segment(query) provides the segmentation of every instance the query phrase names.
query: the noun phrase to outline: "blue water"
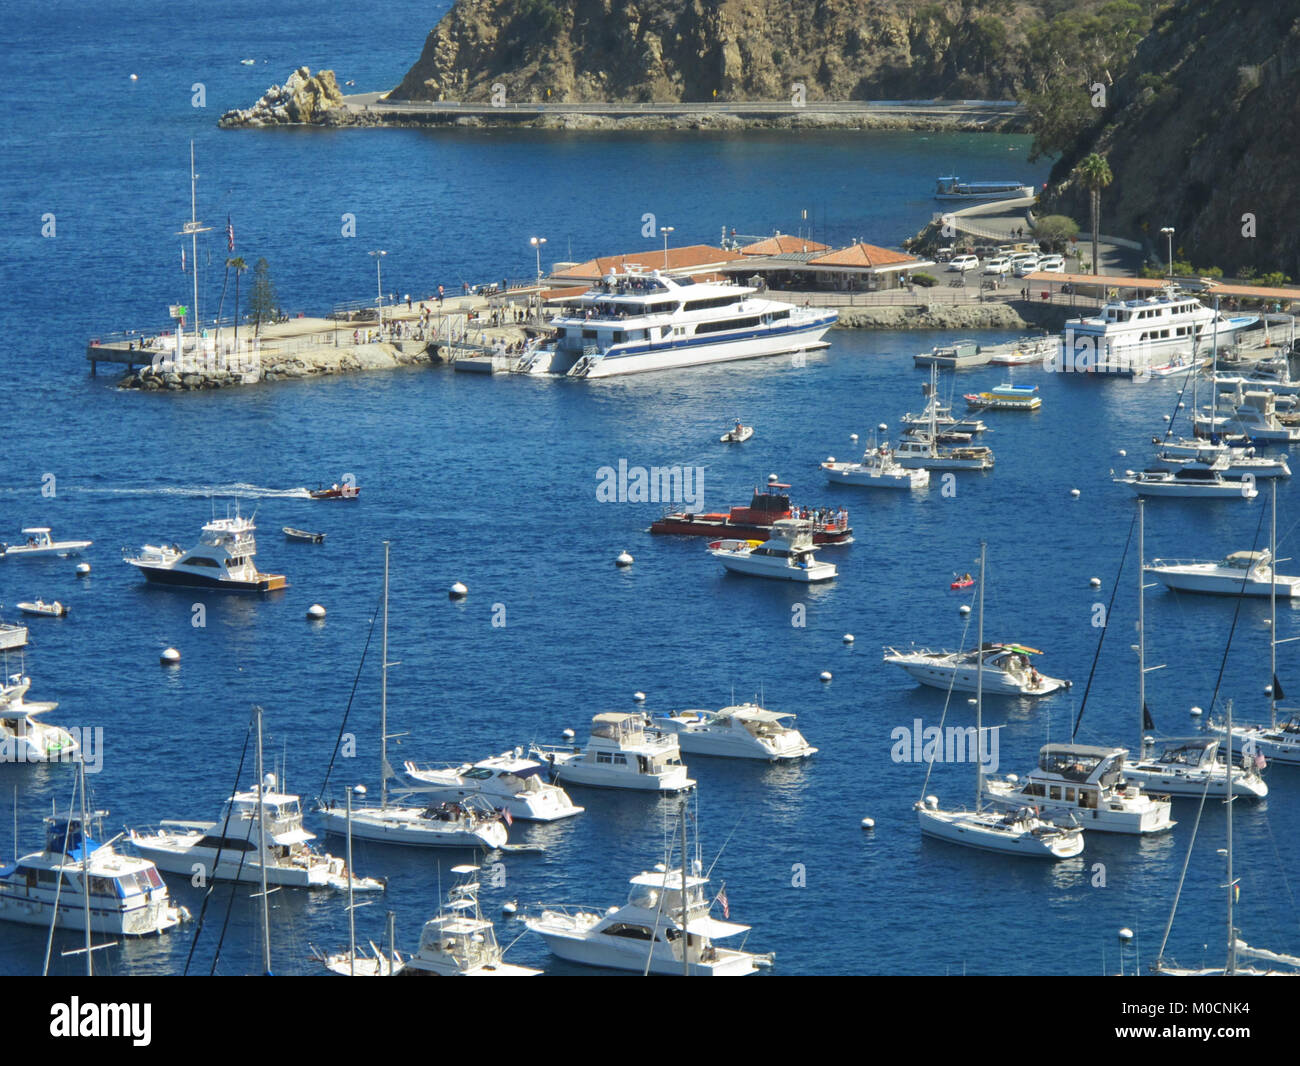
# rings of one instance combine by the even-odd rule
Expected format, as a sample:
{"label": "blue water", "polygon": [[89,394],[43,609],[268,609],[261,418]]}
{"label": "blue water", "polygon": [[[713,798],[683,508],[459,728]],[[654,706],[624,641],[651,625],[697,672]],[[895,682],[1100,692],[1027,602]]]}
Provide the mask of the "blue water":
{"label": "blue water", "polygon": [[[461,761],[558,736],[646,691],[650,708],[714,707],[760,694],[768,706],[791,711],[820,754],[804,766],[767,768],[694,758],[702,848],[757,949],[775,951],[780,973],[1097,973],[1117,968],[1115,930],[1133,927],[1144,962],[1159,941],[1196,813],[1179,801],[1173,833],[1147,840],[1092,835],[1082,858],[1047,868],[921,842],[910,805],[922,794],[924,768],[890,760],[892,729],[940,716],[944,696],[879,663],[884,643],[956,644],[964,634],[951,572],[972,569],[981,537],[989,542],[987,634],[1043,647],[1043,670],[1075,680],[1073,692],[1036,703],[988,700],[1004,771],[1025,772],[1042,742],[1068,735],[1096,647],[1095,604],[1109,602],[1134,509],[1108,471],[1140,464],[1179,387],[1014,373],[1043,387],[1040,413],[990,415],[997,470],[897,499],[822,487],[816,463],[923,402],[911,357],[940,336],[837,331],[826,354],[586,384],[477,378],[426,369],[191,395],[123,394],[85,374],[84,339],[115,328],[152,327],[187,290],[175,232],[188,212],[188,139],[197,142],[201,217],[217,227],[199,261],[224,259],[223,216],[232,216],[242,257],[267,256],[286,309],[312,311],[374,291],[368,248],[386,247],[385,286],[403,292],[532,273],[531,234],[548,237],[548,260],[659,247],[639,236],[644,212],[675,228],[674,243],[715,241],[722,225],[755,234],[810,224],[817,239],[895,244],[929,219],[936,173],[1041,178],[1021,138],[887,133],[618,134],[379,131],[216,131],[220,110],[247,105],[299,63],[333,66],[363,89],[395,84],[437,13],[404,1],[375,16],[236,2],[191,25],[175,11],[58,3],[22,6],[10,34],[0,116],[6,405],[11,433],[0,466],[0,539],[34,523],[95,540],[85,581],[63,560],[0,563],[0,604],[40,594],[72,605],[69,619],[33,621],[33,698],[59,700],[56,723],[102,728],[106,752],[91,789],[111,831],[168,818],[213,818],[233,783],[253,702],[266,707],[267,755],[306,798],[320,787],[379,597],[383,539],[392,541],[390,729],[405,733],[390,760]],[[833,585],[804,590],[726,576],[698,541],[646,536],[657,505],[597,503],[597,471],[617,463],[703,466],[706,507],[741,503],[770,472],[792,482],[798,501],[848,505],[858,542],[824,553],[842,568]],[[484,901],[620,903],[628,877],[659,860],[675,807],[649,798],[582,792],[586,815],[551,827],[515,827],[544,854],[509,856]],[[235,490],[257,511],[263,568],[289,575],[287,592],[259,600],[150,590],[118,558],[118,548],[161,539],[187,542]],[[1266,804],[1237,806],[1238,925],[1252,944],[1300,950],[1294,899],[1297,773],[1276,767]],[[1209,706],[1235,604],[1150,592],[1148,622],[1148,700],[1162,733],[1193,729],[1189,706]],[[1266,495],[1253,503],[1157,503],[1148,508],[1147,555],[1214,556],[1267,541]],[[1079,739],[1132,745],[1137,737],[1132,546]],[[412,947],[455,858],[357,845],[357,869],[391,879],[385,900],[358,913],[361,937],[378,941],[391,907],[401,947]],[[1221,958],[1223,811],[1206,810],[1170,945],[1185,964]],[[308,943],[334,950],[347,942],[343,899],[283,891],[272,896],[275,969],[311,973]],[[1243,717],[1261,714],[1268,667],[1267,605],[1243,606],[1221,688]],[[207,973],[228,900],[234,909],[218,972],[252,972],[260,954],[251,888],[216,892],[190,970]],[[0,808],[16,794],[19,851],[38,846],[41,816],[70,796],[71,768],[0,767]],[[368,658],[352,713],[358,753],[338,779],[377,785],[378,649]],[[97,954],[98,967],[116,973],[180,973],[196,933],[187,930]],[[39,972],[45,931],[9,925],[0,941],[0,972]],[[312,504],[288,492],[348,473],[364,488],[359,504]],[[973,798],[970,767],[938,766],[926,790],[956,804]],[[1295,555],[1295,488],[1279,491],[1281,554]],[[515,961],[566,973],[532,935],[510,950]],[[715,443],[735,413],[758,428],[743,448]],[[322,547],[283,542],[281,524],[327,531]],[[1004,370],[964,374],[961,389],[996,385]],[[203,306],[214,307],[221,279],[215,265],[204,278]],[[203,895],[172,877],[174,895],[197,911]],[[449,604],[445,588],[460,579],[471,588],[465,603]],[[0,855],[14,850],[9,816],[0,817]],[[1284,609],[1277,636],[1300,633],[1295,611]],[[182,651],[179,670],[156,665],[165,646]],[[343,212],[357,215],[357,238],[338,235]],[[193,82],[206,85],[207,109],[190,107]],[[329,608],[323,625],[303,621],[313,602]],[[1284,645],[1279,673],[1288,685],[1295,653]],[[56,214],[57,237],[40,237],[43,213]],[[622,548],[637,556],[629,571],[612,565]],[[958,699],[948,721],[972,717]]]}

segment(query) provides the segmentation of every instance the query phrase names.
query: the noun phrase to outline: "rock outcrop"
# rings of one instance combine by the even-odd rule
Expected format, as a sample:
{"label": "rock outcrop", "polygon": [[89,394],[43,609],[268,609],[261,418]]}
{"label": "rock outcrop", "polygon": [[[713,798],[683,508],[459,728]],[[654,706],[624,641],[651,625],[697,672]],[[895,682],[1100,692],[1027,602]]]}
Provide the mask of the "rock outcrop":
{"label": "rock outcrop", "polygon": [[273,85],[251,108],[232,110],[222,114],[219,124],[222,128],[284,125],[327,124],[332,113],[342,119],[345,113],[341,112],[343,98],[332,70],[322,70],[313,76],[307,66],[302,66],[292,73],[283,86]]}

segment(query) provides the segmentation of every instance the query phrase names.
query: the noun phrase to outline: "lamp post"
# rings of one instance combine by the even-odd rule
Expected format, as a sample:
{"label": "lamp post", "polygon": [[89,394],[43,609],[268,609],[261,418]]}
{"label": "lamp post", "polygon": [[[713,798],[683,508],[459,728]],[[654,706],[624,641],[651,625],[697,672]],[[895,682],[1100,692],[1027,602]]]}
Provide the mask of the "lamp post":
{"label": "lamp post", "polygon": [[668,235],[674,231],[675,227],[669,226],[660,227],[660,231],[664,239],[664,270],[667,271],[668,267]]}
{"label": "lamp post", "polygon": [[530,237],[530,244],[534,247],[536,255],[536,267],[537,289],[536,297],[537,301],[536,308],[536,321],[540,325],[541,317],[541,306],[542,302],[541,293],[541,289],[542,273],[540,263],[540,254],[541,246],[547,242],[547,238],[537,237]]}
{"label": "lamp post", "polygon": [[1167,236],[1168,246],[1168,275],[1170,283],[1172,284],[1173,275],[1172,270],[1172,239],[1176,229],[1169,227],[1162,227],[1160,232]]}
{"label": "lamp post", "polygon": [[382,341],[382,303],[383,299],[382,284],[382,258],[388,253],[384,250],[371,250],[368,254],[375,258],[377,270],[377,322],[380,338]]}

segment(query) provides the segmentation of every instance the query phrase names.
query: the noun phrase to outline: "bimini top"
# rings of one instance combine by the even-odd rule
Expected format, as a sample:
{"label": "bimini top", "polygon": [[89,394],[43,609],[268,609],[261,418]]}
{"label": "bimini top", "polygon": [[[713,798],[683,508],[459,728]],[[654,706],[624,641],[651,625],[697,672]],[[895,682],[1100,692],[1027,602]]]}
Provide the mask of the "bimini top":
{"label": "bimini top", "polygon": [[1259,563],[1268,561],[1270,557],[1269,551],[1237,551],[1229,554],[1224,561],[1226,565],[1247,568]]}
{"label": "bimini top", "polygon": [[47,534],[51,533],[51,527],[29,527],[23,529],[21,533],[28,534]]}

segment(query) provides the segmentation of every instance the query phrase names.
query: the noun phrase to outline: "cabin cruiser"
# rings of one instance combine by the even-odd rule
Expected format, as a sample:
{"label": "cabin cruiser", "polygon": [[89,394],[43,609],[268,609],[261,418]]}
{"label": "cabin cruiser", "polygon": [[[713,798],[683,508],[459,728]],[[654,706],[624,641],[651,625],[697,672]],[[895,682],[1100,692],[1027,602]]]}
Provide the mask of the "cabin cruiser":
{"label": "cabin cruiser", "polygon": [[685,710],[654,718],[653,724],[666,733],[675,735],[684,753],[712,756],[757,759],[773,762],[801,759],[815,754],[818,749],[809,745],[802,735],[792,724],[795,718],[793,713],[766,710],[751,702],[717,710]]}
{"label": "cabin cruiser", "polygon": [[966,470],[986,470],[994,467],[994,453],[988,446],[966,446],[948,447],[940,446],[937,436],[917,430],[913,430],[899,440],[892,457],[902,467],[912,469],[923,468],[931,471]]}
{"label": "cabin cruiser", "polygon": [[29,527],[22,530],[25,539],[22,543],[0,544],[0,556],[16,558],[26,556],[51,555],[75,555],[94,543],[90,540],[75,540],[57,541],[52,538],[52,530],[48,527]]}
{"label": "cabin cruiser", "polygon": [[543,971],[504,962],[502,949],[496,937],[493,922],[483,916],[478,897],[478,866],[468,864],[452,867],[459,880],[449,891],[447,900],[436,916],[425,923],[416,952],[407,958],[399,976],[537,976]]}
{"label": "cabin cruiser", "polygon": [[528,351],[513,368],[516,373],[564,375],[584,379],[693,366],[828,347],[821,338],[839,317],[835,310],[800,307],[759,296],[757,288],[718,282],[694,282],[688,278],[674,278],[655,270],[647,274],[630,269],[622,274],[612,272],[552,320],[556,340]]}
{"label": "cabin cruiser", "polygon": [[[266,857],[265,877],[268,885],[348,890],[349,874],[344,860],[314,850],[310,844],[316,836],[305,829],[298,796],[279,792],[274,774],[267,774],[263,783],[235,793],[224,805],[218,822],[163,821],[156,829],[128,830],[128,839],[140,854],[156,863],[161,870],[191,876],[200,867],[209,878],[257,884],[263,875],[258,856],[263,846],[263,834],[258,832],[258,811],[261,807]],[[378,891],[385,887],[381,881],[355,876],[351,878],[353,891]]]}
{"label": "cabin cruiser", "polygon": [[965,369],[987,365],[991,359],[975,341],[964,340],[946,344],[934,345],[930,353],[919,353],[914,356],[914,365],[918,367],[927,366],[948,369]]}
{"label": "cabin cruiser", "polygon": [[1156,454],[1154,462],[1157,468],[1174,470],[1197,464],[1207,466],[1230,478],[1253,478],[1290,477],[1291,473],[1286,456],[1271,457],[1256,455],[1254,447],[1239,447],[1202,441],[1203,447],[1199,448],[1183,444],[1162,447]]}
{"label": "cabin cruiser", "polygon": [[652,523],[648,531],[654,534],[717,536],[722,535],[744,538],[759,537],[764,539],[777,520],[802,517],[812,522],[814,544],[852,544],[853,537],[847,509],[841,508],[812,508],[792,506],[789,494],[790,484],[781,483],[772,475],[764,489],[755,487],[749,507],[735,506],[725,513],[669,513]]}
{"label": "cabin cruiser", "polygon": [[121,936],[144,936],[168,931],[190,917],[187,910],[172,903],[168,890],[153,861],[115,852],[112,841],[101,845],[89,837],[81,818],[46,817],[46,849],[0,866],[0,920],[49,927],[52,919],[58,928],[86,931],[85,875],[89,874],[90,931]]}
{"label": "cabin cruiser", "polygon": [[745,575],[807,583],[831,580],[838,576],[835,564],[820,562],[815,558],[811,522],[793,519],[782,519],[774,523],[768,541],[755,545],[752,541],[732,539],[714,541],[709,544],[710,554],[721,562],[727,570]]}
{"label": "cabin cruiser", "polygon": [[1231,498],[1254,499],[1259,493],[1251,479],[1235,479],[1226,477],[1218,470],[1206,464],[1190,464],[1173,471],[1162,470],[1125,471],[1125,477],[1112,477],[1113,483],[1128,485],[1139,496],[1181,497],[1188,498]]}
{"label": "cabin cruiser", "polygon": [[921,683],[944,690],[976,692],[981,674],[984,694],[1023,696],[1043,696],[1071,686],[1071,682],[1042,675],[1031,664],[1029,656],[1043,653],[1020,644],[986,642],[981,651],[952,652],[943,650],[913,649],[900,651],[892,647],[885,647],[883,661],[899,666]]}
{"label": "cabin cruiser", "polygon": [[[1232,728],[1231,743],[1234,750],[1263,758],[1266,762],[1300,766],[1300,714],[1293,714],[1285,720],[1270,726],[1236,726]],[[1227,728],[1219,723],[1211,723],[1208,728],[1215,733],[1224,734]]]}
{"label": "cabin cruiser", "polygon": [[1193,433],[1198,436],[1213,436],[1225,434],[1243,436],[1254,442],[1278,442],[1290,444],[1300,441],[1300,428],[1295,415],[1281,416],[1277,413],[1278,397],[1268,391],[1240,391],[1231,398],[1231,415],[1193,415]]}
{"label": "cabin cruiser", "polygon": [[235,515],[213,520],[203,526],[200,544],[186,552],[175,545],[163,546],[146,545],[135,555],[126,557],[124,561],[140,570],[150,583],[177,586],[263,592],[286,588],[285,576],[260,573],[253,561],[256,550],[253,520],[240,516],[237,507]]}
{"label": "cabin cruiser", "polygon": [[905,489],[920,489],[928,486],[930,479],[929,471],[924,468],[905,468],[895,460],[892,451],[887,443],[876,446],[873,438],[872,445],[867,448],[859,462],[839,462],[832,456],[821,464],[829,483],[865,487]]}
{"label": "cabin cruiser", "polygon": [[[744,976],[771,965],[773,956],[720,947],[714,942],[748,932],[751,927],[713,918],[709,913],[715,900],[704,895],[709,878],[678,869],[647,871],[629,880],[631,887],[626,904],[601,912],[579,907],[549,907],[523,919],[528,929],[542,936],[551,952],[562,959],[591,966],[651,974],[703,976]],[[723,902],[724,917],[729,910]]]}
{"label": "cabin cruiser", "polygon": [[981,850],[1040,858],[1063,859],[1079,855],[1084,849],[1083,830],[1077,826],[1063,827],[1039,818],[1033,809],[1024,807],[1009,811],[992,810],[970,811],[940,809],[936,797],[930,796],[915,805],[922,835]]}
{"label": "cabin cruiser", "polygon": [[[353,806],[350,815],[352,836],[356,839],[395,845],[497,850],[507,845],[508,831],[501,814],[480,796],[472,795],[459,800],[412,804],[408,802],[389,803],[386,794],[378,805]],[[317,809],[327,832],[340,836],[348,834],[348,813],[345,807],[332,803]]]}
{"label": "cabin cruiser", "polygon": [[680,759],[680,747],[677,737],[647,730],[644,715],[619,712],[606,712],[594,716],[586,749],[531,745],[529,754],[551,765],[556,782],[574,785],[672,793],[686,791],[696,786]]}
{"label": "cabin cruiser", "polygon": [[1155,559],[1144,567],[1145,572],[1152,574],[1170,589],[1180,591],[1261,597],[1279,596],[1289,598],[1300,596],[1300,576],[1290,577],[1275,574],[1270,550],[1240,551],[1231,553],[1220,561],[1194,561]]}
{"label": "cabin cruiser", "polygon": [[25,702],[24,697],[30,686],[30,678],[20,675],[12,675],[5,684],[0,685],[0,763],[28,763],[71,760],[79,751],[78,741],[68,730],[37,721],[37,716],[57,708],[57,702]]}
{"label": "cabin cruiser", "polygon": [[1172,828],[1170,799],[1146,794],[1139,785],[1124,780],[1126,749],[1073,744],[1047,744],[1040,749],[1038,766],[1022,781],[1014,775],[983,778],[983,796],[988,802],[1011,809],[1036,808],[1054,820],[1059,816],[1069,817],[1086,830],[1136,834],[1160,832]]}
{"label": "cabin cruiser", "polygon": [[955,200],[975,202],[1033,198],[1035,194],[1033,187],[1016,182],[997,181],[993,182],[979,182],[963,181],[957,176],[942,176],[937,179],[934,198],[941,200]]}
{"label": "cabin cruiser", "polygon": [[473,796],[481,797],[495,808],[509,812],[513,819],[546,822],[567,818],[583,812],[583,807],[575,805],[563,789],[545,780],[545,767],[541,762],[523,758],[522,748],[475,762],[442,769],[422,768],[412,761],[405,762],[405,777],[413,788],[436,799],[447,801],[458,801]]}
{"label": "cabin cruiser", "polygon": [[1199,737],[1176,742],[1156,753],[1150,738],[1145,738],[1141,757],[1124,765],[1124,779],[1133,782],[1150,792],[1199,798],[1203,795],[1222,798],[1228,794],[1230,782],[1233,795],[1254,799],[1263,799],[1268,793],[1268,788],[1253,761],[1247,760],[1241,765],[1230,765],[1218,756],[1220,741],[1216,738]]}

